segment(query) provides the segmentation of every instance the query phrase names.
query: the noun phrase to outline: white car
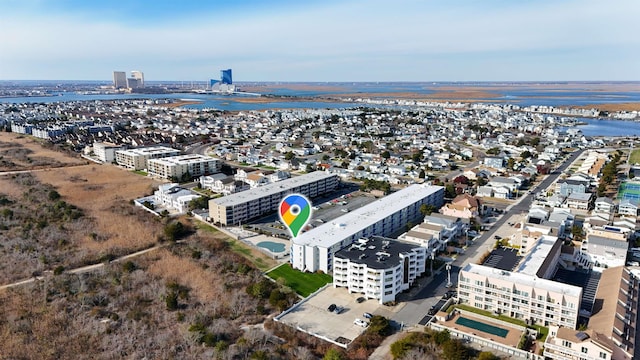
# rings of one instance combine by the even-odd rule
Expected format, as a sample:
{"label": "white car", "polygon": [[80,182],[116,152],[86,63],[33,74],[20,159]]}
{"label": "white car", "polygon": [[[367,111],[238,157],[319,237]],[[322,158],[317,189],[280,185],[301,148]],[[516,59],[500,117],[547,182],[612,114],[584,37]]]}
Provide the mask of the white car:
{"label": "white car", "polygon": [[358,318],[354,320],[354,324],[362,327],[366,327],[370,324],[369,323],[361,319]]}

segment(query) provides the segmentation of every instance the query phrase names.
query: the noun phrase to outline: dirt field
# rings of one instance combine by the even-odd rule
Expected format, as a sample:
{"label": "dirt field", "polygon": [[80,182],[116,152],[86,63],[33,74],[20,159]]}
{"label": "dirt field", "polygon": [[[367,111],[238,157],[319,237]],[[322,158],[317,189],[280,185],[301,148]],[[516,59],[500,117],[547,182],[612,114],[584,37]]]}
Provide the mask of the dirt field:
{"label": "dirt field", "polygon": [[138,249],[152,244],[157,241],[157,234],[149,229],[140,217],[131,214],[130,200],[152,193],[157,186],[158,182],[153,180],[110,165],[95,165],[56,169],[34,173],[40,181],[54,186],[65,201],[84,209],[88,216],[95,220],[96,229],[87,229],[87,233],[95,233],[101,236],[100,241],[96,241],[89,236],[84,236],[80,246],[93,252],[108,251],[113,248],[126,249]]}
{"label": "dirt field", "polygon": [[0,171],[15,171],[46,168],[51,167],[59,167],[75,165],[86,164],[87,161],[78,157],[72,157],[63,153],[41,146],[44,142],[29,136],[24,136],[13,133],[0,132]]}

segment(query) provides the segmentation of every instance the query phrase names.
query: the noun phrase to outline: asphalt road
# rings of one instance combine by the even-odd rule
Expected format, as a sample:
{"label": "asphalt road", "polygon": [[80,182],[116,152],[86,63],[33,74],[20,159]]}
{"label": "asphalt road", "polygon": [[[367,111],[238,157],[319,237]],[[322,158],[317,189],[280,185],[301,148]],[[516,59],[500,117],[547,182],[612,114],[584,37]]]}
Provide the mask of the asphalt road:
{"label": "asphalt road", "polygon": [[[479,237],[466,249],[465,253],[459,255],[451,264],[451,281],[456,285],[459,270],[465,266],[482,253],[493,247],[495,232],[513,215],[528,211],[536,193],[546,189],[555,182],[562,172],[584,152],[579,150],[571,154],[554,172],[550,174],[526,194],[521,197],[517,203],[510,205],[491,227]],[[445,286],[447,281],[447,273],[444,269],[434,276],[433,280],[424,285],[428,278],[418,281],[421,285],[404,294],[399,295],[398,300],[406,303],[399,311],[392,315],[392,320],[407,326],[416,325],[428,312],[430,307],[436,304],[448,290]]]}

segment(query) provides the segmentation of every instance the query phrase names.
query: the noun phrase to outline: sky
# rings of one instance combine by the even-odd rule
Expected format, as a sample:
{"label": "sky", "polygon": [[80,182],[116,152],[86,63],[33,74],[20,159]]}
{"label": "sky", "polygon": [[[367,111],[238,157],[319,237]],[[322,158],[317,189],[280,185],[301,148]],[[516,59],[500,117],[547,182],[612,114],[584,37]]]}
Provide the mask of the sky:
{"label": "sky", "polygon": [[164,80],[201,81],[219,77],[219,69],[233,68],[234,81],[311,81],[315,82],[392,81],[640,81],[640,0],[485,0],[481,1],[445,0],[436,1],[424,0],[202,0],[0,0],[0,80],[111,80],[113,70],[144,71],[146,81]]}

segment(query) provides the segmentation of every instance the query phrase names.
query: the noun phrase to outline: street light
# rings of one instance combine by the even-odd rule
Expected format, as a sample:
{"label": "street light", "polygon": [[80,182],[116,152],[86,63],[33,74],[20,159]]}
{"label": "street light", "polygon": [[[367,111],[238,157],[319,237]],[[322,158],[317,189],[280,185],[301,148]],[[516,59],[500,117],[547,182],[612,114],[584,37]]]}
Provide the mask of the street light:
{"label": "street light", "polygon": [[433,249],[431,252],[430,273],[430,276],[433,277],[433,263],[435,259],[435,252]]}
{"label": "street light", "polygon": [[447,263],[446,265],[446,269],[448,277],[448,280],[446,286],[448,288],[452,286],[450,270],[451,270],[451,263]]}

